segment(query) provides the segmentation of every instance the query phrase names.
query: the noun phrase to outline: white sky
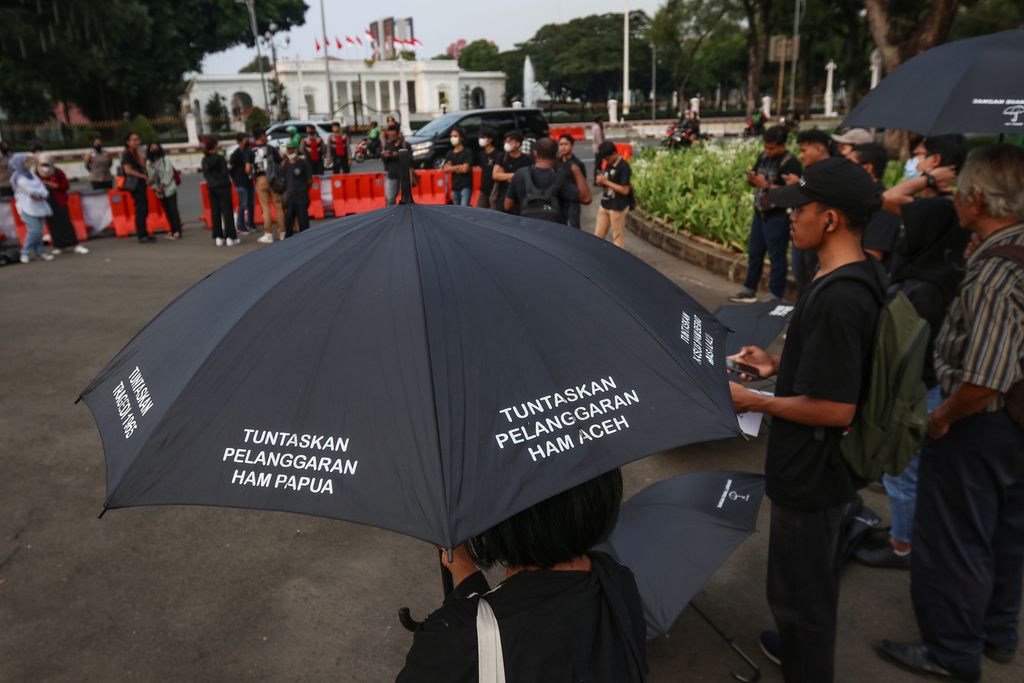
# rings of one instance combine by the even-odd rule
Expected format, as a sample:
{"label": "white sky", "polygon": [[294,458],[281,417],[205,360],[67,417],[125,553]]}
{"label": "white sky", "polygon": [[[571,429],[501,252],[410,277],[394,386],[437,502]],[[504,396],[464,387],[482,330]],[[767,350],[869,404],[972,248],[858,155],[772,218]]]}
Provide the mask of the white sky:
{"label": "white sky", "polygon": [[[461,38],[469,42],[479,38],[493,40],[501,50],[512,49],[516,43],[530,39],[543,24],[564,22],[575,17],[611,12],[622,12],[626,3],[622,0],[491,0],[391,0],[382,3],[368,2],[360,3],[347,0],[323,0],[328,39],[332,42],[330,55],[343,57],[362,58],[368,54],[368,49],[348,49],[337,51],[333,44],[335,34],[344,42],[346,36],[362,36],[371,22],[388,16],[412,17],[415,35],[423,44],[416,53],[420,58],[429,58],[444,52],[448,45]],[[291,38],[290,47],[278,53],[278,57],[298,57],[312,59],[323,54],[315,51],[314,38],[321,41],[320,0],[305,0],[308,7],[304,25],[296,27],[287,34],[278,34],[278,45],[283,44],[282,36],[287,35]],[[233,73],[255,58],[255,49],[242,46],[207,56],[203,63],[203,73]],[[628,3],[631,10],[642,9],[652,16],[663,0],[632,0]],[[246,12],[245,5],[239,4],[236,11]]]}

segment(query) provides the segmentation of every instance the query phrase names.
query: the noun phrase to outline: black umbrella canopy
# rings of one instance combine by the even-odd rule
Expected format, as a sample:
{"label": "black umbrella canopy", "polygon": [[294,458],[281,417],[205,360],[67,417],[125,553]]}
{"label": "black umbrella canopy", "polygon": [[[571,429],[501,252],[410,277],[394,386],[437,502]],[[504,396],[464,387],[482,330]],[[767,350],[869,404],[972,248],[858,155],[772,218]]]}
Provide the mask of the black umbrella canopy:
{"label": "black umbrella canopy", "polygon": [[634,573],[644,606],[648,639],[667,633],[687,605],[737,547],[755,531],[758,512],[764,492],[764,477],[758,474],[730,471],[706,471],[679,475],[653,485],[636,494],[623,505],[618,523],[609,540],[597,548],[610,553]]}
{"label": "black umbrella canopy", "polygon": [[726,355],[732,355],[739,353],[743,346],[752,345],[767,349],[787,325],[791,318],[796,306],[773,302],[761,302],[752,304],[729,304],[721,306],[714,312],[715,317],[727,328]]}
{"label": "black umbrella canopy", "polygon": [[724,374],[723,327],[680,288],[625,251],[565,226],[463,207],[403,205],[333,221],[278,244],[241,257],[205,278],[166,308],[121,351],[82,394],[102,435],[107,465],[107,508],[152,504],[201,504],[291,511],[367,523],[450,547],[537,502],[650,452],[739,433]]}
{"label": "black umbrella canopy", "polygon": [[879,82],[843,121],[843,127],[880,127],[909,130],[928,135],[955,133],[1006,134],[1024,134],[1024,29],[1016,29],[948,43],[928,50],[904,63]]}

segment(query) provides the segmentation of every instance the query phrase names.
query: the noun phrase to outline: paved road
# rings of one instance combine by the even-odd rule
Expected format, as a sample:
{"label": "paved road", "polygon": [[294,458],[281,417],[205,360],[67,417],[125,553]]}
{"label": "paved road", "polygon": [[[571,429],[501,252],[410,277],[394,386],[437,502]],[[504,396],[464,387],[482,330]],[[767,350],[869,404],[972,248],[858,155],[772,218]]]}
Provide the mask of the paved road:
{"label": "paved road", "polygon": [[[205,231],[189,225],[184,241],[143,245],[113,238],[94,241],[88,256],[59,256],[55,262],[0,268],[3,320],[0,337],[0,439],[0,681],[386,681],[400,669],[411,638],[397,623],[396,608],[407,604],[420,617],[440,603],[434,550],[422,542],[370,527],[284,513],[179,507],[114,510],[98,521],[105,485],[101,443],[87,409],[72,402],[85,385],[144,323],[189,285],[229,261],[260,247],[250,237],[238,248],[214,248]],[[916,680],[879,661],[869,649],[874,638],[915,638],[907,574],[852,567],[844,574],[837,662],[840,682]],[[696,598],[701,606],[764,667],[764,681],[781,681],[780,673],[757,652],[757,633],[772,624],[763,593],[767,536],[762,530],[741,547]],[[738,660],[692,612],[684,613],[669,636],[650,644],[651,681],[725,681]],[[625,468],[627,495],[675,473],[716,468],[761,470],[765,437],[752,441],[734,439],[653,455]],[[717,307],[735,286],[629,238],[626,248],[682,285],[709,308]],[[1001,667],[985,663],[986,681],[1024,681],[1024,665]],[[196,210],[194,177],[184,183],[183,214],[194,217]],[[884,497],[868,492],[866,502],[887,517]],[[763,506],[759,526],[766,530],[769,515]],[[594,210],[590,206],[584,216],[592,224]]]}

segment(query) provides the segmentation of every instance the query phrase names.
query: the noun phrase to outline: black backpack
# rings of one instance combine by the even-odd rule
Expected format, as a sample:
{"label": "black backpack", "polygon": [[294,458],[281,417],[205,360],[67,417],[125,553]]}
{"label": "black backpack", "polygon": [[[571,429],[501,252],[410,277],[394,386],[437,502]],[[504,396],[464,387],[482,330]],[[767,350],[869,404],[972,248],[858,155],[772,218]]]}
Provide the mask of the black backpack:
{"label": "black backpack", "polygon": [[520,216],[560,223],[564,220],[561,204],[557,195],[568,173],[570,164],[564,164],[557,172],[552,182],[548,187],[541,189],[534,183],[532,174],[533,168],[529,167],[525,170],[524,179],[526,193],[521,203]]}

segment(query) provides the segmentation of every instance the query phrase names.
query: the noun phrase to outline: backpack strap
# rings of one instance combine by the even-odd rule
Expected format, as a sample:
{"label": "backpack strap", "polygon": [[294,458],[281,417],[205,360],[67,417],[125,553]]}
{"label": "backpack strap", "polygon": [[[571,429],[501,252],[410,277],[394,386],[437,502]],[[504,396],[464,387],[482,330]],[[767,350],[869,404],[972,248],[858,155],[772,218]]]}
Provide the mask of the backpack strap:
{"label": "backpack strap", "polygon": [[979,254],[979,259],[1002,258],[1016,262],[1020,266],[1024,267],[1024,246],[1012,244],[1006,244],[990,248]]}
{"label": "backpack strap", "polygon": [[484,596],[480,596],[477,603],[476,625],[478,653],[478,679],[480,683],[502,683],[506,682],[500,631],[497,620],[489,604]]}

